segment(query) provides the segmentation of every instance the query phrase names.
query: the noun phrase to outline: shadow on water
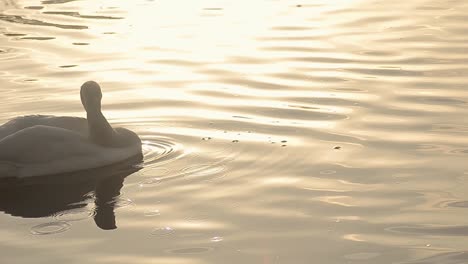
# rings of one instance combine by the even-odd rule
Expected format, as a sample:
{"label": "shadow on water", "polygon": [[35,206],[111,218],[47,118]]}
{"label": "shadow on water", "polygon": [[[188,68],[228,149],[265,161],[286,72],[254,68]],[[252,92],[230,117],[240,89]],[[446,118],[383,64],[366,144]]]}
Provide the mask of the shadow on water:
{"label": "shadow on water", "polygon": [[11,215],[26,218],[36,218],[53,216],[60,212],[87,207],[85,206],[93,200],[95,205],[93,214],[96,225],[100,228],[106,230],[117,229],[114,210],[118,205],[118,199],[125,178],[135,172],[141,169],[138,164],[142,162],[142,155],[137,155],[123,162],[116,164],[100,168],[71,173],[34,177],[22,179],[0,179],[0,210]]}

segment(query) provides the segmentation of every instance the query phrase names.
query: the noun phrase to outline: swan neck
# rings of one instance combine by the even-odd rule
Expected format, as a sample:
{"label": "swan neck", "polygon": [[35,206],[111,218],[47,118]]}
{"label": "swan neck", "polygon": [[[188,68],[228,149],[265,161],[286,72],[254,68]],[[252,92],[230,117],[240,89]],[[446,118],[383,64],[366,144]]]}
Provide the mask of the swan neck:
{"label": "swan neck", "polygon": [[107,146],[111,146],[113,142],[114,138],[114,134],[115,132],[102,113],[100,109],[92,112],[90,111],[87,112],[88,128],[89,136],[90,140],[96,144]]}

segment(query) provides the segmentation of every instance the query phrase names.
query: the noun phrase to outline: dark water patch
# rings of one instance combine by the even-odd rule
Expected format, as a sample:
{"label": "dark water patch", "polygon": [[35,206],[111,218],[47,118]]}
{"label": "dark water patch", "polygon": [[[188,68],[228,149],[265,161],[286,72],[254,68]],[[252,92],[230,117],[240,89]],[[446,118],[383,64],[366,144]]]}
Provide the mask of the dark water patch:
{"label": "dark water patch", "polygon": [[438,70],[434,70],[424,71],[424,76],[437,77],[443,78],[452,77],[458,77],[463,78],[467,76],[468,76],[468,69],[464,68],[458,68],[458,69]]}
{"label": "dark water patch", "polygon": [[292,57],[281,59],[283,60],[290,61],[288,60],[295,61],[309,62],[328,63],[346,63],[357,62],[349,59],[338,58],[326,57],[311,57],[307,56],[309,57]]}
{"label": "dark water patch", "polygon": [[58,67],[62,68],[71,68],[79,66],[77,65],[62,65]]}
{"label": "dark water patch", "polygon": [[316,110],[320,109],[319,107],[315,107],[302,105],[290,105],[292,104],[288,105],[288,107],[293,108],[295,108],[307,110]]}
{"label": "dark water patch", "polygon": [[345,68],[347,69],[343,69],[343,71],[351,72],[361,74],[376,76],[397,77],[409,76],[413,77],[417,76],[421,76],[425,75],[424,72],[420,71],[412,70],[406,70],[384,69],[379,69],[357,68]]}
{"label": "dark water patch", "polygon": [[429,257],[417,260],[409,261],[402,262],[402,264],[443,264],[464,264],[468,263],[468,252],[462,251],[464,252],[457,252],[439,253]]}
{"label": "dark water patch", "polygon": [[89,43],[81,42],[75,42],[73,43],[72,44],[72,45],[83,46],[89,45]]}
{"label": "dark water patch", "polygon": [[271,61],[271,60],[260,58],[249,57],[239,56],[228,57],[228,61],[237,64],[261,64],[270,63]]}
{"label": "dark water patch", "polygon": [[419,95],[417,96],[402,96],[398,97],[398,100],[402,101],[411,102],[416,102],[425,103],[431,105],[452,105],[450,106],[459,105],[466,105],[467,103],[466,101],[458,99],[448,97],[434,96],[423,96]]}
{"label": "dark water patch", "polygon": [[392,232],[427,236],[468,236],[468,226],[399,226],[395,227],[392,227],[385,229]]}
{"label": "dark water patch", "polygon": [[464,208],[468,208],[468,201],[455,201],[457,202],[453,202],[447,203],[448,208],[449,207]]}
{"label": "dark water patch", "polygon": [[428,58],[420,57],[418,58],[411,58],[392,61],[392,63],[404,65],[418,65],[439,64],[448,64],[453,65],[460,64],[464,65],[468,63],[468,58],[453,58],[449,59],[443,58]]}
{"label": "dark water patch", "polygon": [[28,19],[18,15],[10,15],[0,14],[0,20],[7,22],[14,23],[16,23],[25,25],[42,26],[46,26],[59,28],[64,29],[79,29],[79,30],[88,28],[87,26],[75,25],[67,25],[52,23],[42,21],[34,19]]}
{"label": "dark water patch", "polygon": [[5,36],[13,37],[20,36],[25,36],[28,34],[18,33],[4,33]]}
{"label": "dark water patch", "polygon": [[288,102],[293,102],[297,104],[295,105],[305,105],[309,106],[313,105],[317,105],[317,109],[321,107],[318,105],[324,105],[337,106],[335,105],[344,106],[355,106],[357,105],[365,107],[371,107],[371,105],[366,105],[368,104],[355,100],[351,99],[340,98],[339,94],[337,94],[335,98],[331,97],[318,97],[320,96],[314,97],[286,97],[284,98],[288,100]]}
{"label": "dark water patch", "polygon": [[334,88],[334,90],[338,91],[351,92],[355,93],[358,92],[356,93],[368,92],[368,90],[357,88]]}
{"label": "dark water patch", "polygon": [[227,77],[223,77],[225,78],[220,78],[219,81],[222,82],[229,84],[236,85],[242,85],[247,87],[263,89],[270,89],[277,90],[290,89],[294,87],[290,85],[283,85],[272,82],[258,81],[245,78]]}
{"label": "dark water patch", "polygon": [[256,39],[260,42],[269,41],[282,41],[286,42],[293,41],[318,41],[324,38],[326,38],[326,36],[322,35],[315,35],[310,36],[273,36],[259,37]]}
{"label": "dark water patch", "polygon": [[348,116],[343,114],[336,113],[326,110],[319,111],[316,109],[306,109],[284,108],[266,107],[245,106],[243,107],[226,107],[233,112],[237,113],[241,113],[245,112],[250,113],[255,113],[255,115],[267,117],[275,117],[276,119],[295,120],[343,120],[348,118]]}
{"label": "dark water patch", "polygon": [[291,26],[279,26],[271,28],[272,30],[285,31],[301,31],[314,29],[313,27],[309,27]]}
{"label": "dark water patch", "polygon": [[458,148],[456,149],[452,149],[447,152],[447,154],[462,155],[468,155],[468,148],[462,149],[464,148]]}
{"label": "dark water patch", "polygon": [[76,1],[80,1],[78,0],[45,0],[40,2],[43,4],[62,4]]}
{"label": "dark water patch", "polygon": [[310,76],[306,74],[292,73],[271,73],[270,76],[283,79],[290,80],[295,80],[306,81],[310,80]]}
{"label": "dark water patch", "polygon": [[171,249],[166,251],[166,252],[174,254],[200,254],[208,252],[213,250],[212,248],[202,247],[193,247],[191,248],[187,248]]}
{"label": "dark water patch", "polygon": [[44,8],[43,6],[27,6],[23,8],[27,9],[36,10],[40,10]]}
{"label": "dark water patch", "polygon": [[231,117],[233,117],[233,118],[248,119],[254,119],[249,117],[244,116],[240,116],[236,115]]}
{"label": "dark water patch", "polygon": [[309,53],[326,52],[331,50],[330,48],[318,47],[311,48],[311,47],[291,46],[269,46],[265,47],[260,48],[263,50],[279,52],[290,52]]}
{"label": "dark water patch", "polygon": [[450,207],[455,208],[464,208],[468,209],[468,201],[465,201],[450,200],[446,201],[443,201],[436,204],[435,207],[440,208],[446,208]]}
{"label": "dark water patch", "polygon": [[190,67],[197,67],[201,65],[202,64],[197,62],[185,60],[169,59],[158,59],[156,60],[151,60],[147,62],[149,63],[153,63],[167,65],[183,66]]}
{"label": "dark water patch", "polygon": [[56,15],[61,15],[73,17],[88,19],[105,19],[112,20],[119,19],[123,19],[123,17],[104,16],[98,15],[82,15],[78,12],[74,12],[56,11],[45,11],[47,12],[43,12],[43,14]]}
{"label": "dark water patch", "polygon": [[54,37],[23,37],[20,39],[29,40],[51,40],[56,38]]}
{"label": "dark water patch", "polygon": [[396,56],[397,54],[398,53],[394,51],[380,50],[362,50],[355,53],[362,55],[376,57],[383,57]]}
{"label": "dark water patch", "polygon": [[347,21],[340,24],[344,27],[351,27],[353,28],[358,27],[363,25],[383,23],[400,19],[398,16],[380,15],[376,16],[370,16],[361,18],[361,17],[356,19],[352,21]]}
{"label": "dark water patch", "polygon": [[[440,53],[445,54],[448,56],[458,56],[461,54],[467,54],[468,52],[468,47],[456,47],[458,46],[447,44],[449,45],[443,46],[440,45],[436,46],[424,47],[424,51],[425,50],[429,53]],[[417,47],[412,49],[410,48],[409,47],[408,51],[415,50],[420,50],[423,48]]]}
{"label": "dark water patch", "polygon": [[468,125],[459,124],[451,123],[444,123],[440,124],[432,124],[432,126],[431,131],[440,132],[459,133],[468,133]]}
{"label": "dark water patch", "polygon": [[[422,7],[417,7],[414,9],[419,10],[427,11],[442,10],[446,10],[450,9],[448,7],[438,6],[420,6]],[[468,17],[465,18],[468,19]],[[465,19],[464,21],[466,21]]]}

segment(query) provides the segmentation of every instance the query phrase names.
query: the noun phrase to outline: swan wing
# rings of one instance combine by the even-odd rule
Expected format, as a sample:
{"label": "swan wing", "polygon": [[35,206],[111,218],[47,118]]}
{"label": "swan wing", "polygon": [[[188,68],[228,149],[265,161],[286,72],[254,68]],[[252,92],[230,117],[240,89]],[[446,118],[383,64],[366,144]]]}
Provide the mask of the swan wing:
{"label": "swan wing", "polygon": [[37,163],[60,159],[67,157],[91,154],[96,151],[96,147],[91,144],[81,135],[73,131],[61,128],[39,125],[23,129],[0,140],[0,159],[21,163]]}
{"label": "swan wing", "polygon": [[41,125],[62,128],[74,131],[84,136],[87,136],[88,130],[88,126],[87,121],[85,118],[65,116],[38,115],[37,115],[29,115],[15,118],[10,120],[6,123],[0,126],[0,140],[21,130],[34,126]]}
{"label": "swan wing", "polygon": [[0,140],[0,164],[8,164],[7,171],[16,171],[16,177],[24,177],[60,173],[100,167],[121,161],[138,154],[136,146],[131,146],[124,148],[107,148],[94,144],[79,133],[71,130],[49,126],[37,125],[23,129]]}

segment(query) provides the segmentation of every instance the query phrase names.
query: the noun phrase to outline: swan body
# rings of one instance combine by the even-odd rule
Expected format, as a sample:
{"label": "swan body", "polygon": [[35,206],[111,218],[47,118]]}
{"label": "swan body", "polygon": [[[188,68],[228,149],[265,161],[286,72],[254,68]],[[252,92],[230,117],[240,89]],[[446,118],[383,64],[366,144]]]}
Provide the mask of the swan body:
{"label": "swan body", "polygon": [[81,86],[81,100],[87,113],[87,118],[37,115],[20,117],[11,120],[0,127],[0,177],[25,177],[56,174],[100,167],[123,161],[141,153],[141,141],[135,133],[125,128],[112,128],[101,112],[101,101],[102,95],[99,85],[91,80]]}

